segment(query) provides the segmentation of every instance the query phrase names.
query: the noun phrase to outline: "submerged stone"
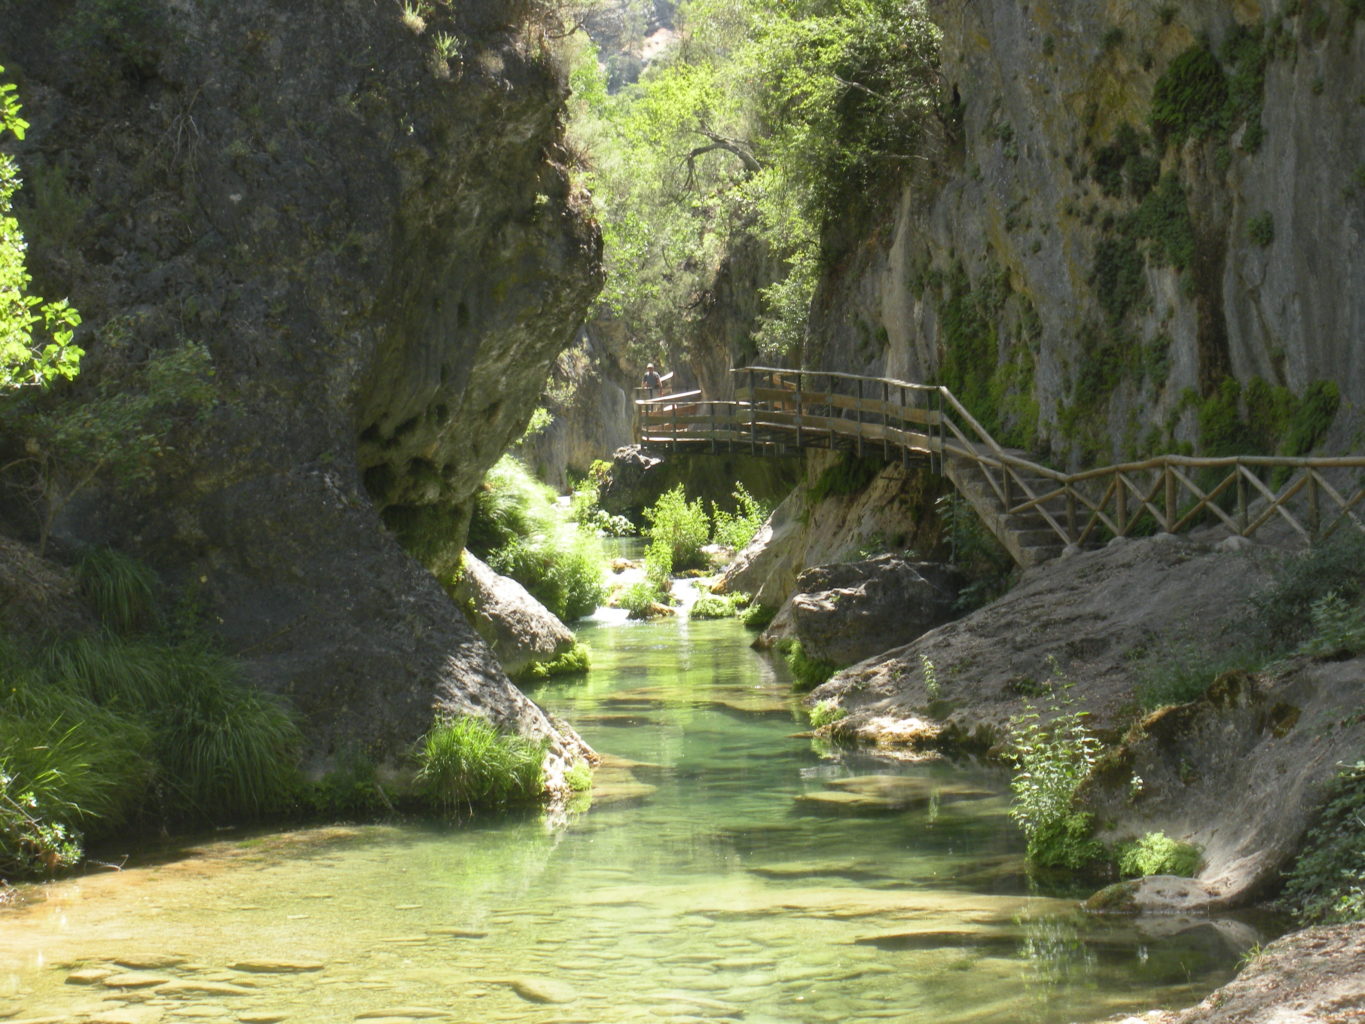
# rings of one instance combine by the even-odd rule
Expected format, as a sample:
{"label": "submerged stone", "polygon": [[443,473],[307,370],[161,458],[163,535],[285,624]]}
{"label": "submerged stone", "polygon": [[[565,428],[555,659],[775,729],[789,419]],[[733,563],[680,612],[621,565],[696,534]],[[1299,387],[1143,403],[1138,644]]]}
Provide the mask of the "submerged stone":
{"label": "submerged stone", "polygon": [[555,1004],[573,1002],[577,997],[576,991],[568,984],[554,979],[538,977],[518,977],[505,981],[518,996],[530,1002],[546,1004]]}
{"label": "submerged stone", "polygon": [[114,970],[106,968],[88,968],[75,971],[68,975],[65,983],[76,985],[92,985],[102,981],[116,973]]}
{"label": "submerged stone", "polygon": [[326,965],[318,961],[291,960],[253,959],[249,960],[238,961],[230,965],[233,970],[242,971],[250,973],[263,973],[286,974],[322,971]]}
{"label": "submerged stone", "polygon": [[167,984],[172,980],[168,976],[139,972],[114,973],[101,981],[106,987],[124,989],[134,989],[155,987]]}

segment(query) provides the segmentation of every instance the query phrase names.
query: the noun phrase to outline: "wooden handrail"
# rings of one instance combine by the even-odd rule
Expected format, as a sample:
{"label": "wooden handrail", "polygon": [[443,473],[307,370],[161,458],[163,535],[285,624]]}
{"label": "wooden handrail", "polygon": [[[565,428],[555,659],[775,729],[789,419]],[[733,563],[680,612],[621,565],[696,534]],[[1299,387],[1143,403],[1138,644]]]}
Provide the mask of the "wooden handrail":
{"label": "wooden handrail", "polygon": [[[1012,530],[1047,528],[1064,545],[1081,545],[1104,535],[1129,536],[1145,521],[1171,533],[1210,520],[1246,537],[1278,517],[1307,541],[1329,535],[1345,523],[1365,532],[1365,521],[1357,511],[1365,502],[1365,456],[1199,456],[1168,454],[1065,474],[1004,449],[946,386],[830,371],[755,366],[730,371],[738,377],[734,400],[709,400],[698,390],[637,400],[637,440],[673,446],[704,445],[713,452],[742,445],[753,453],[780,454],[811,447],[844,448],[862,454],[869,441],[881,449],[882,458],[926,457],[950,477],[953,464],[974,465],[987,491],[968,498],[1004,540]],[[1361,475],[1348,495],[1321,475],[1328,470],[1359,470]],[[1257,474],[1278,469],[1287,474],[1276,491]],[[837,382],[853,382],[855,393],[832,390]],[[1264,504],[1254,514],[1248,507],[1249,495]],[[1294,511],[1307,502],[1306,525]],[[830,390],[811,388],[824,380]],[[1019,526],[1031,518],[1035,527]]]}

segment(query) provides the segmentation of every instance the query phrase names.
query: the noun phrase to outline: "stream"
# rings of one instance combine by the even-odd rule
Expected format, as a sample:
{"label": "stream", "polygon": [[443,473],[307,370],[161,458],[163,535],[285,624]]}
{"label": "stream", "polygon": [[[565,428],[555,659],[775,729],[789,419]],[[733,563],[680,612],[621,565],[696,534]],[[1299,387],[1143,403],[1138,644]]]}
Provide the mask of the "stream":
{"label": "stream", "polygon": [[1241,953],[1264,937],[1252,917],[1126,919],[1089,917],[1076,910],[1077,892],[1036,893],[1022,870],[1022,840],[1007,816],[1007,781],[999,771],[965,765],[888,762],[865,753],[821,751],[808,735],[783,666],[749,649],[750,636],[737,621],[633,623],[606,609],[578,631],[593,650],[594,671],[576,680],[546,684],[531,694],[609,756],[592,791],[560,815],[536,813],[461,826],[428,823],[316,828],[249,836],[226,833],[165,859],[47,885],[31,904],[0,911],[0,1019],[148,1024],[177,1021],[302,1022],[425,1020],[538,1024],[737,1021],[761,1024],[892,1022],[1056,1024],[1196,1001],[1231,976]]}

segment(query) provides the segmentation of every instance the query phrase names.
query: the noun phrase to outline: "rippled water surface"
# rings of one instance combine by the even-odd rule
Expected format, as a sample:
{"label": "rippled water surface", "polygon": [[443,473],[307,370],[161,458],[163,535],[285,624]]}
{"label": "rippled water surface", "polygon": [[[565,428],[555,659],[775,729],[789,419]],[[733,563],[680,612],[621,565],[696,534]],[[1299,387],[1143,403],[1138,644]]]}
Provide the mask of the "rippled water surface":
{"label": "rippled water surface", "polygon": [[48,886],[45,900],[0,914],[0,1017],[90,1022],[435,1020],[548,1024],[636,1022],[1058,1022],[1099,1018],[1122,1010],[1192,1002],[1228,977],[1240,952],[1261,937],[1243,921],[1162,919],[1141,924],[1082,916],[1071,899],[1030,895],[998,774],[950,765],[896,765],[853,753],[834,758],[814,748],[779,670],[747,647],[749,637],[737,623],[628,623],[611,618],[585,627],[596,669],[581,681],[548,685],[534,695],[612,757],[599,773],[591,805],[550,821],[538,816],[476,827],[396,826],[321,829],[209,843],[187,858]]}

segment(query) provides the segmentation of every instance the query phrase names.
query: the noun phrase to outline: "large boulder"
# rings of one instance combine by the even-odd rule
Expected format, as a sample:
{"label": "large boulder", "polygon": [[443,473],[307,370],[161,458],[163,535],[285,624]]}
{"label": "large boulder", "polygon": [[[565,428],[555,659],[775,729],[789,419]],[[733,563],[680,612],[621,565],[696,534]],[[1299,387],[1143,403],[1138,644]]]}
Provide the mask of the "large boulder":
{"label": "large boulder", "polygon": [[569,650],[575,642],[574,635],[563,622],[541,604],[517,581],[498,574],[471,552],[465,552],[463,571],[455,585],[453,595],[478,633],[492,648],[494,654],[505,671],[514,678],[536,662],[546,662]]}
{"label": "large boulder", "polygon": [[572,181],[562,136],[567,77],[542,42],[544,28],[514,0],[434,6],[424,20],[370,0],[140,0],[115,20],[92,5],[0,0],[7,34],[3,64],[20,85],[31,129],[17,153],[27,184],[20,202],[55,196],[59,205],[22,208],[37,290],[71,297],[86,319],[77,340],[89,352],[79,381],[56,398],[57,410],[81,408],[105,386],[135,388],[150,355],[202,344],[211,363],[213,397],[201,416],[183,415],[164,439],[174,451],[143,480],[103,472],[56,520],[56,540],[105,542],[130,550],[191,591],[222,643],[258,685],[288,694],[303,716],[311,764],[320,768],[349,748],[381,760],[398,756],[429,726],[433,710],[479,713],[510,729],[552,740],[552,764],[573,742],[515,689],[428,569],[448,575],[458,563],[470,502],[486,470],[525,427],[555,355],[571,341],[600,280],[600,242],[585,195]]}
{"label": "large boulder", "polygon": [[[913,562],[891,554],[869,559],[815,567],[801,572],[796,581],[797,590],[773,624],[789,623],[790,634],[800,641],[807,656],[839,665],[850,665],[907,643],[952,618],[961,577],[951,567],[937,563]],[[775,632],[771,626],[766,637],[771,641]]]}

